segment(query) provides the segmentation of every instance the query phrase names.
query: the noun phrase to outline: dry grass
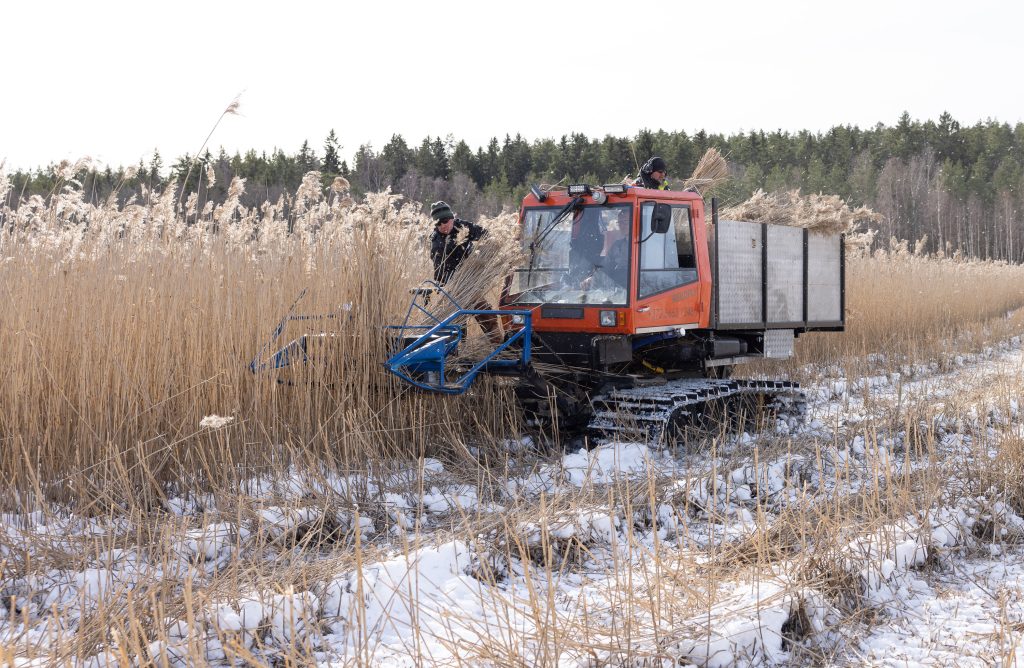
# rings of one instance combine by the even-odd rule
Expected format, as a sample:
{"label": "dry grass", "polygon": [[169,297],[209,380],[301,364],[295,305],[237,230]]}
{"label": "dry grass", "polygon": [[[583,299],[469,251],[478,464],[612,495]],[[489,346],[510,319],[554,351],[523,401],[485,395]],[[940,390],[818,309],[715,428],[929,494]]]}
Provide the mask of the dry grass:
{"label": "dry grass", "polygon": [[[420,507],[402,521],[369,496],[356,496],[359,512],[372,519],[378,536],[396,535],[391,543],[361,536],[354,525],[333,519],[330,532],[320,531],[331,511],[353,508],[353,499],[329,491],[290,498],[219,494],[212,513],[154,523],[154,516],[132,512],[122,516],[139,529],[91,536],[72,542],[41,535],[30,545],[5,543],[9,573],[40,575],[56,565],[76,572],[92,568],[117,569],[113,549],[146,547],[147,562],[159,564],[162,574],[130,589],[116,586],[102,593],[99,605],[77,626],[55,636],[60,642],[27,634],[6,647],[13,657],[40,656],[59,663],[105,651],[124,660],[145,656],[158,663],[169,648],[202,662],[214,638],[228,657],[252,664],[273,658],[296,666],[312,663],[318,643],[310,629],[325,631],[339,613],[325,602],[338,574],[353,573],[355,588],[380,586],[380,566],[364,566],[400,555],[408,559],[449,540],[464,541],[479,559],[470,571],[489,621],[485,624],[473,606],[462,611],[453,599],[444,624],[480,639],[460,645],[456,635],[447,641],[460,659],[449,665],[558,665],[568,657],[593,657],[598,665],[639,665],[661,659],[703,661],[700,639],[744,618],[771,617],[778,609],[789,610],[788,637],[796,657],[815,663],[834,663],[805,639],[815,635],[810,623],[820,605],[845,619],[867,620],[879,611],[866,597],[859,569],[851,565],[850,542],[860,536],[888,536],[899,519],[925,516],[935,506],[953,503],[944,472],[938,468],[893,477],[870,451],[863,465],[835,467],[827,452],[797,451],[780,444],[759,447],[748,454],[755,468],[787,460],[790,485],[804,494],[782,507],[766,488],[754,494],[752,521],[745,525],[732,513],[740,488],[729,459],[712,455],[710,467],[682,477],[649,469],[645,475],[543,497],[520,496],[499,515],[473,508],[458,510],[454,530]],[[247,640],[216,612],[249,598],[271,607],[277,600],[306,594],[318,597],[312,608],[296,613],[286,637],[263,625]],[[180,562],[184,536],[217,520],[231,525],[221,561]],[[422,587],[428,606],[438,602],[425,573],[401,585],[391,614],[399,625]],[[344,665],[374,665],[388,658],[372,630],[349,617],[367,643]],[[389,492],[415,498],[436,482],[421,469],[388,485]],[[283,533],[265,519],[268,505],[293,514],[315,507],[312,519]],[[436,628],[423,625],[410,632],[407,647],[411,656],[437,643]],[[810,481],[829,479],[839,490],[857,485],[860,492],[818,495]],[[13,587],[25,617],[36,614],[26,602],[32,584]],[[182,620],[207,635],[180,638],[174,620]],[[618,525],[613,533],[602,532],[592,517]],[[981,489],[973,485],[957,495],[970,498]],[[736,600],[737,592],[754,592],[750,601]],[[410,530],[393,533],[390,528],[406,523]],[[729,526],[736,532],[731,539],[720,533]],[[711,498],[700,496],[716,480]],[[851,627],[832,626],[833,637]],[[583,587],[570,596],[561,587]],[[943,550],[926,542],[929,555]],[[45,592],[45,577],[35,585]]]}

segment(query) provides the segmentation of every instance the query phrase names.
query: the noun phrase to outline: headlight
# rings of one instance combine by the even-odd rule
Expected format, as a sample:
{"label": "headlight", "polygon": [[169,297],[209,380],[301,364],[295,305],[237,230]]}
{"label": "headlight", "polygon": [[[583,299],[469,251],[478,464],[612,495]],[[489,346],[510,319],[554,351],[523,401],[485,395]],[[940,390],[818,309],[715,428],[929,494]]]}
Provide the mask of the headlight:
{"label": "headlight", "polygon": [[600,326],[608,327],[612,327],[616,326],[616,311],[610,310],[601,310],[599,318]]}
{"label": "headlight", "polygon": [[515,314],[511,316],[511,320],[512,324],[516,325],[520,325],[524,324],[524,317],[519,314]]}

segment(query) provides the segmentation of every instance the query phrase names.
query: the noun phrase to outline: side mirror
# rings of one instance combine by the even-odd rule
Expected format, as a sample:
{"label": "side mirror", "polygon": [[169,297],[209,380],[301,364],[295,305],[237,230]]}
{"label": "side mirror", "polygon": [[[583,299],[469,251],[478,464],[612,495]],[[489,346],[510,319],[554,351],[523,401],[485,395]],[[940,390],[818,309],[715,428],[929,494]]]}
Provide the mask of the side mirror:
{"label": "side mirror", "polygon": [[667,232],[670,228],[672,216],[671,206],[664,203],[656,203],[651,221],[651,232],[662,234]]}

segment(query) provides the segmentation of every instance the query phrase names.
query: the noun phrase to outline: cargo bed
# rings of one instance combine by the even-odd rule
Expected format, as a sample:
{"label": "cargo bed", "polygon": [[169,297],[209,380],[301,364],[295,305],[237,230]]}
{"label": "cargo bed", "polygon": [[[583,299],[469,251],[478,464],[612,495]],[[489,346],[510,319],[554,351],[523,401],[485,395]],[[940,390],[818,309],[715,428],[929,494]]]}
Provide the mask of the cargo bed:
{"label": "cargo bed", "polygon": [[845,267],[844,236],[839,233],[822,233],[796,227],[721,219],[708,233],[713,275],[711,327],[718,330],[758,330],[787,329],[799,332],[818,330],[841,331],[845,325]]}

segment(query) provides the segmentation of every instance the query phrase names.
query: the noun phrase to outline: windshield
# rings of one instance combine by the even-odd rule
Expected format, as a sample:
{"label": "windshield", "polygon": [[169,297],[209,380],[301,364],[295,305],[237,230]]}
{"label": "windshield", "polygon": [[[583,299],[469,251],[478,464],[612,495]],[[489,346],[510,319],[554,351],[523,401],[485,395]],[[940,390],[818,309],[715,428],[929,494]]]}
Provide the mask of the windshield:
{"label": "windshield", "polygon": [[560,208],[530,209],[525,213],[522,231],[522,241],[527,260],[525,266],[516,270],[511,288],[515,303],[545,303],[626,305],[628,294],[632,205],[611,206],[586,206],[565,214],[555,227],[548,228]]}

